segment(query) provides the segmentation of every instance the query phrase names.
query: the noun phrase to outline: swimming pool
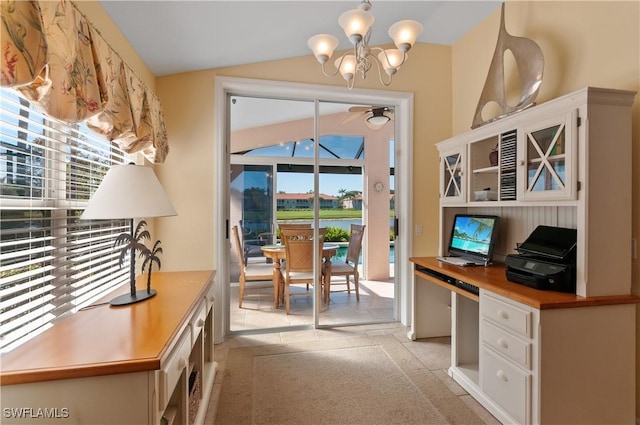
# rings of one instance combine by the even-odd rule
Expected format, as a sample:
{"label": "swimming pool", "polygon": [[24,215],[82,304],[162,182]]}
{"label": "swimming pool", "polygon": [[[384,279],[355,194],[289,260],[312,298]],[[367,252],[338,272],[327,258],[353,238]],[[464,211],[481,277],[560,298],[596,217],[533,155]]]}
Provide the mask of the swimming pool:
{"label": "swimming pool", "polygon": [[[332,261],[336,260],[337,261],[345,261],[347,251],[348,247],[348,243],[337,243],[340,245],[337,251],[337,253],[333,258],[332,256]],[[395,259],[395,254],[394,256],[395,249],[393,241],[390,245],[389,263],[393,264]],[[362,252],[359,259],[359,264],[362,264]],[[327,244],[332,243],[334,242],[327,242]]]}

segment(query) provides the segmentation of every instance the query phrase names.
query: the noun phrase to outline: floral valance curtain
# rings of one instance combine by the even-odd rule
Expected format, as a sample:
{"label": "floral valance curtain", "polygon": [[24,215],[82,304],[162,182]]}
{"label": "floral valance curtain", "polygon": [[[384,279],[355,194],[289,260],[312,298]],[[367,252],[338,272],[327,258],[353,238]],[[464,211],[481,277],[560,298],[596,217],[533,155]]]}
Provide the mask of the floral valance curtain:
{"label": "floral valance curtain", "polygon": [[116,142],[128,153],[141,152],[152,162],[162,163],[168,153],[168,142],[161,105],[158,99],[131,70],[113,50],[71,1],[12,1],[2,0],[1,5],[1,86],[15,88],[34,104],[50,116],[69,122],[86,121],[88,127]]}

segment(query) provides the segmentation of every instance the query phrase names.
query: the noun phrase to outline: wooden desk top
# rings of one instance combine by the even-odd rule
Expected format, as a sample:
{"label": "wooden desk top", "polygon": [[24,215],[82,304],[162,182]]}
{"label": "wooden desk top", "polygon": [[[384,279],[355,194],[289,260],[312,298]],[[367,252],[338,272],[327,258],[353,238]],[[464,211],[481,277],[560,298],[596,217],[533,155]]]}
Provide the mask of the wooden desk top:
{"label": "wooden desk top", "polygon": [[[506,279],[505,268],[504,264],[496,264],[485,267],[460,267],[440,261],[435,257],[413,257],[409,260],[418,266],[434,270],[513,300],[540,310],[586,307],[595,306],[640,303],[640,297],[633,295],[622,295],[591,297],[583,297],[573,294],[554,291],[539,290],[511,282]],[[462,293],[462,290],[416,270],[414,273],[446,288]]]}
{"label": "wooden desk top", "polygon": [[[64,319],[43,333],[13,350],[0,356],[0,385],[7,385],[43,381],[155,370],[160,369],[161,361],[173,346],[174,340],[188,324],[192,312],[210,289],[216,274],[211,271],[195,271],[191,272],[153,272],[151,287],[159,293],[151,299],[126,306],[114,307],[107,304],[82,310]],[[129,291],[128,284],[95,303],[107,302],[115,296]],[[137,277],[137,289],[146,289],[146,273]]]}

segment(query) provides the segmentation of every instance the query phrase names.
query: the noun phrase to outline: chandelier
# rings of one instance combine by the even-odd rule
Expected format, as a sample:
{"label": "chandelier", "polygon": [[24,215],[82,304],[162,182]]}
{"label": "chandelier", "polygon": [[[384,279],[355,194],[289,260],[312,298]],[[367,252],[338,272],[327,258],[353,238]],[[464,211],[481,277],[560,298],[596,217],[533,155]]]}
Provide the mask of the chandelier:
{"label": "chandelier", "polygon": [[354,46],[353,51],[346,52],[334,62],[335,71],[328,72],[325,65],[338,45],[338,40],[335,36],[328,34],[317,34],[308,39],[308,44],[317,60],[322,64],[322,71],[325,76],[335,76],[339,72],[346,81],[349,89],[353,88],[356,74],[359,73],[364,80],[369,70],[375,64],[381,84],[389,86],[394,75],[407,60],[407,53],[415,42],[418,36],[422,31],[422,24],[412,20],[402,20],[392,25],[388,32],[397,49],[385,49],[369,46],[369,40],[375,17],[369,12],[371,5],[370,0],[362,0],[357,9],[353,9],[341,14],[338,21],[348,38]]}

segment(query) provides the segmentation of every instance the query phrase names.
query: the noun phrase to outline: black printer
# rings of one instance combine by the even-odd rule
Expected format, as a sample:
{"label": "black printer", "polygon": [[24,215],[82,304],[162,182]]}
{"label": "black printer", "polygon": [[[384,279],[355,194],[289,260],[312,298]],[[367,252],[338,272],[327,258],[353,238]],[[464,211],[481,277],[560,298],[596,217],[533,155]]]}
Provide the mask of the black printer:
{"label": "black printer", "polygon": [[517,249],[518,254],[508,254],[505,260],[507,280],[537,289],[576,293],[576,258],[577,230],[573,229],[539,225]]}

